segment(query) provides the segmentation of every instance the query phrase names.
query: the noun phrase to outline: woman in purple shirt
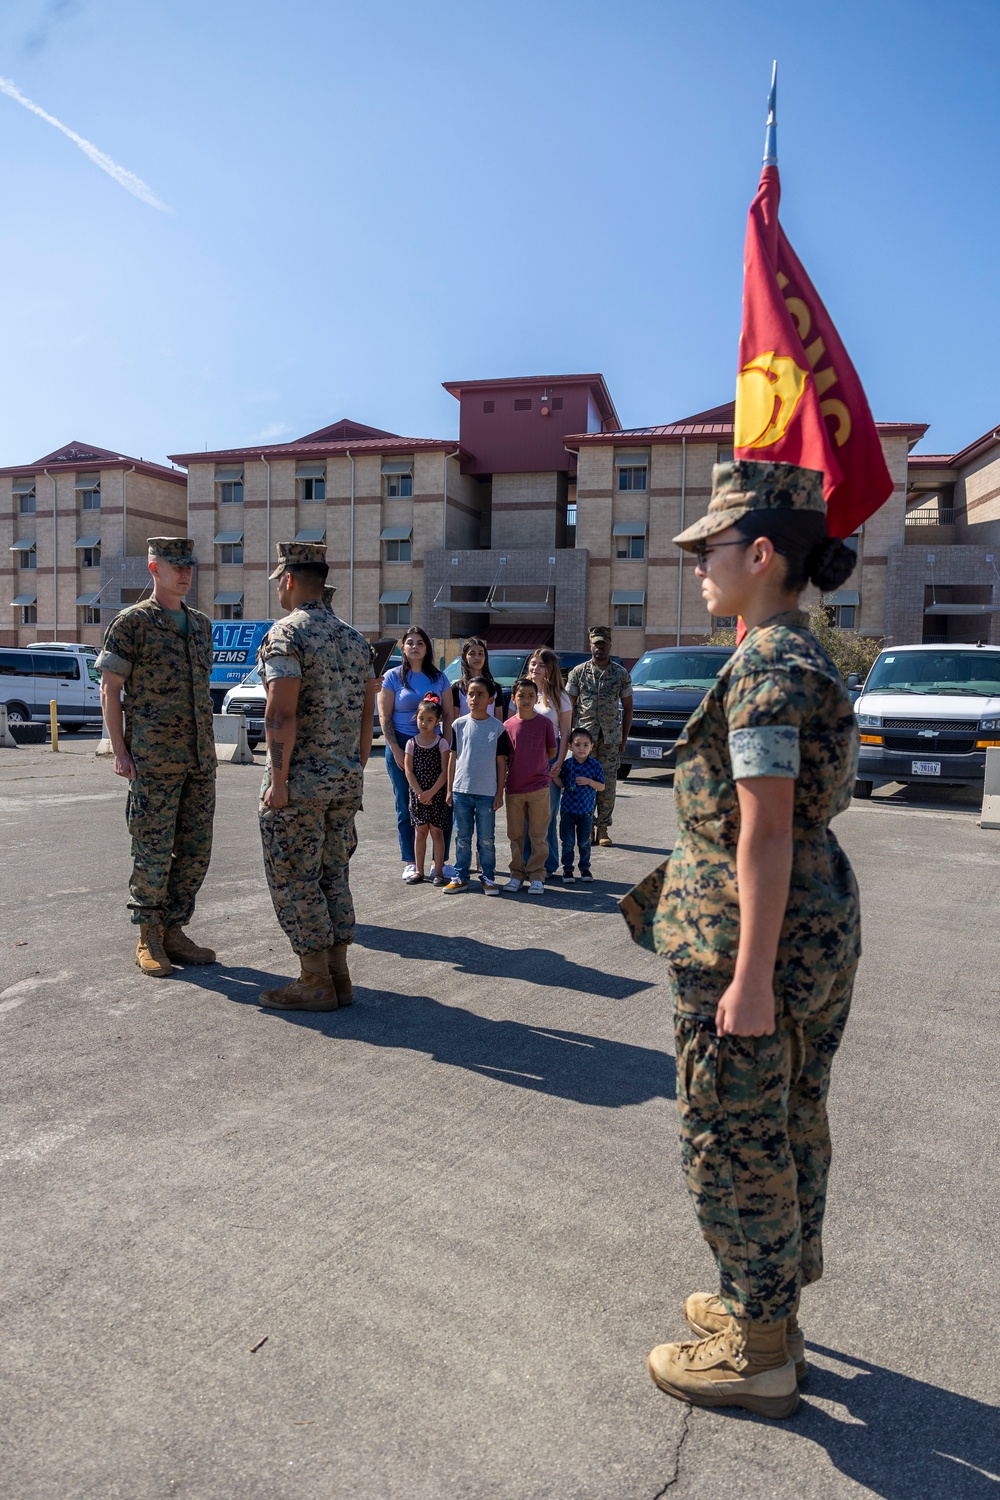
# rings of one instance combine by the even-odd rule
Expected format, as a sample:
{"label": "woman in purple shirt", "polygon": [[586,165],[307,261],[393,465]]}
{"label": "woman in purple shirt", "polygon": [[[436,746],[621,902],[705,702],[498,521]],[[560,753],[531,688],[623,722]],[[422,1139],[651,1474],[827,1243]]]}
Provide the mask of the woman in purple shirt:
{"label": "woman in purple shirt", "polygon": [[455,716],[450,683],[434,663],[432,642],[421,627],[410,627],[401,642],[403,664],[385,675],[378,697],[378,712],[386,747],[385,764],[393,790],[396,809],[398,838],[405,879],[415,872],[414,853],[414,830],[409,811],[409,787],[406,779],[404,757],[406,742],[417,735],[416,714],[417,708],[428,692],[439,695],[443,711],[442,733],[450,741],[451,725]]}

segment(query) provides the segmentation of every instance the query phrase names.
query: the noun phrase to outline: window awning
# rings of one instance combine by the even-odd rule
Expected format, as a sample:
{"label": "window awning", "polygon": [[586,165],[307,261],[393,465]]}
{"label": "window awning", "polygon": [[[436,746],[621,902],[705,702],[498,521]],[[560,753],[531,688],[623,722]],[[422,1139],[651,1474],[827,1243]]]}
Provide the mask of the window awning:
{"label": "window awning", "polygon": [[639,590],[613,590],[611,598],[612,605],[640,605],[645,603],[645,591]]}
{"label": "window awning", "polygon": [[325,529],[305,529],[301,530],[295,534],[294,539],[295,543],[322,543],[326,537]]}
{"label": "window awning", "polygon": [[407,590],[386,590],[381,593],[379,600],[380,605],[393,604],[406,604],[410,602],[411,598],[411,591]]}
{"label": "window awning", "polygon": [[647,532],[647,523],[638,521],[634,522],[623,521],[625,522],[618,522],[613,524],[613,536],[645,536]]}
{"label": "window awning", "polygon": [[88,535],[79,538],[75,544],[75,550],[88,549],[99,546],[101,539],[99,535]]}
{"label": "window awning", "polygon": [[34,539],[21,539],[13,543],[9,550],[26,552],[34,550],[36,544]]}
{"label": "window awning", "polygon": [[1000,603],[946,603],[934,603],[924,609],[924,615],[943,616],[951,615],[962,616],[982,616],[1000,612]]}
{"label": "window awning", "polygon": [[297,466],[295,472],[296,478],[316,478],[325,476],[325,464],[321,463],[302,463]]}
{"label": "window awning", "polygon": [[391,526],[383,528],[380,534],[380,540],[384,541],[393,540],[402,540],[411,538],[412,526]]}
{"label": "window awning", "polygon": [[98,489],[100,486],[100,473],[92,474],[78,474],[74,485],[75,490],[87,490]]}
{"label": "window awning", "polygon": [[403,460],[384,460],[381,467],[381,471],[383,475],[390,475],[409,474],[412,472],[413,462],[412,458]]}
{"label": "window awning", "polygon": [[243,591],[221,591],[214,596],[214,603],[217,605],[233,605],[242,603],[244,596]]}
{"label": "window awning", "polygon": [[76,606],[93,606],[97,604],[99,599],[99,593],[84,593],[76,597]]}
{"label": "window awning", "polygon": [[33,592],[26,592],[17,595],[12,601],[12,605],[21,607],[29,605],[35,604],[37,600],[37,593]]}
{"label": "window awning", "polygon": [[236,468],[217,468],[215,474],[215,480],[217,483],[224,482],[233,482],[242,481],[243,477],[243,467]]}
{"label": "window awning", "polygon": [[842,589],[823,594],[823,603],[828,606],[845,605],[859,606],[860,602],[860,594],[858,590]]}
{"label": "window awning", "polygon": [[615,453],[614,462],[616,466],[639,466],[648,464],[649,455],[647,449],[638,451],[620,451]]}
{"label": "window awning", "polygon": [[21,478],[15,479],[12,484],[12,494],[25,494],[34,493],[36,486],[36,481],[35,477]]}
{"label": "window awning", "polygon": [[241,543],[244,535],[243,531],[232,530],[230,531],[221,531],[215,535],[213,545],[235,545]]}

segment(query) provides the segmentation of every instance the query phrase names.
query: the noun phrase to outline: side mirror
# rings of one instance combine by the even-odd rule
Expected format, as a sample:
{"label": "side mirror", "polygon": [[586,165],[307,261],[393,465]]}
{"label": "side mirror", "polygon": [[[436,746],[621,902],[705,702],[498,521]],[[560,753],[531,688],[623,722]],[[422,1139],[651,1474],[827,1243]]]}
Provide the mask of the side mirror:
{"label": "side mirror", "polygon": [[860,675],[857,673],[850,673],[847,678],[847,682],[846,684],[849,689],[857,688],[860,684]]}

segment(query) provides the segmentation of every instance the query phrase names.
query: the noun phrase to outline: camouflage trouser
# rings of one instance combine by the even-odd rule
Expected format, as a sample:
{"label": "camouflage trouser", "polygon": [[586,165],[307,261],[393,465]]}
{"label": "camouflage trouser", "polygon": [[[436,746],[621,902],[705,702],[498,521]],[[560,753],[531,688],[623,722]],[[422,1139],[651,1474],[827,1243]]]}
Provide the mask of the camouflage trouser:
{"label": "camouflage trouser", "polygon": [[260,803],[259,818],[266,875],[276,915],[296,955],[314,954],[328,947],[354,941],[355,915],[349,884],[348,862],[357,845],[355,819],[359,806],[358,798],[291,801],[285,809],[275,810]]}
{"label": "camouflage trouser", "polygon": [[857,960],[838,978],[823,981],[809,1003],[795,1006],[795,1016],[783,1011],[779,991],[776,1032],[760,1037],[717,1036],[714,1021],[715,1008],[726,980],[672,971],[682,1167],[702,1233],[712,1250],[719,1269],[720,1294],[732,1314],[755,1321],[776,1322],[796,1311],[800,1289],[822,1276],[822,1231],[831,1149],[826,1106],[831,1067],[849,1011]]}
{"label": "camouflage trouser", "polygon": [[193,914],[195,900],[210,863],[215,802],[215,773],[193,770],[178,774],[140,775],[130,783],[126,806],[126,822],[132,841],[133,869],[128,903],[134,924],[185,925]]}
{"label": "camouflage trouser", "polygon": [[597,794],[594,822],[600,826],[611,826],[617,787],[617,775],[620,757],[620,736],[616,735],[613,739],[607,740],[600,732],[593,746],[593,754],[602,766],[605,782],[605,789]]}

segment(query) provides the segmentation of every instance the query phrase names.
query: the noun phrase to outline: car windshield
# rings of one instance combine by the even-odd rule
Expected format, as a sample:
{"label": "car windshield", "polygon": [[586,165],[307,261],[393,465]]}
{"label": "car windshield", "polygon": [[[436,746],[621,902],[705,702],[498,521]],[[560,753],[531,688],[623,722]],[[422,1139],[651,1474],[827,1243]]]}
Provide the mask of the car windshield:
{"label": "car windshield", "polygon": [[261,681],[258,669],[256,667],[241,681],[240,686],[244,687],[261,685]]}
{"label": "car windshield", "polygon": [[905,693],[927,695],[1000,696],[1000,650],[950,651],[943,649],[939,651],[884,652],[876,661],[864,686],[864,692]]}
{"label": "car windshield", "polygon": [[649,653],[640,658],[631,672],[633,686],[665,691],[680,690],[706,691],[713,685],[719,671],[728,658],[717,651],[704,652],[694,651],[675,651],[660,653]]}

